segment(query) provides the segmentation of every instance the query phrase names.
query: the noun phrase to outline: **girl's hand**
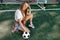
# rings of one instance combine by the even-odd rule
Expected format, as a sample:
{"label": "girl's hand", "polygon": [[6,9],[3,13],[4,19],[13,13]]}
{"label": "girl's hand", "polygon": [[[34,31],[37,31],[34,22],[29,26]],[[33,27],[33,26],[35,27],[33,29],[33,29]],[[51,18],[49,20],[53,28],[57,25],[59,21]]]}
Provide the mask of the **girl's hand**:
{"label": "girl's hand", "polygon": [[26,32],[30,32],[30,31],[26,26],[24,31]]}

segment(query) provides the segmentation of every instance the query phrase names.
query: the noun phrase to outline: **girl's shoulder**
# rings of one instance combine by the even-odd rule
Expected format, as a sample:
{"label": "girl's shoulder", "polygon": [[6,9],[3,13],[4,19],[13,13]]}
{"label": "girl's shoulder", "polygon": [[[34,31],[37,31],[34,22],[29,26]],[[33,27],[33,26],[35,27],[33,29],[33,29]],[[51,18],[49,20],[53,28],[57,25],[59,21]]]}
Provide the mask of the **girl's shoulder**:
{"label": "girl's shoulder", "polygon": [[14,12],[17,13],[21,13],[21,10],[18,9]]}
{"label": "girl's shoulder", "polygon": [[16,11],[20,11],[18,8]]}

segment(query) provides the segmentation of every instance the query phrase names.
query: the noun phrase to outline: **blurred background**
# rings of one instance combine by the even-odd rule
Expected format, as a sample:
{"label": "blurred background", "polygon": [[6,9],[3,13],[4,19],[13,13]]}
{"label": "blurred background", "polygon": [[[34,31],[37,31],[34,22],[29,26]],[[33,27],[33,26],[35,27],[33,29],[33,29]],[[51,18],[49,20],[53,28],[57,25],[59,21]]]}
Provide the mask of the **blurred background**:
{"label": "blurred background", "polygon": [[46,2],[47,1],[47,4],[60,4],[60,0],[4,0],[0,0],[0,3],[20,3],[24,1],[29,1],[31,3],[36,2],[34,3],[41,2]]}

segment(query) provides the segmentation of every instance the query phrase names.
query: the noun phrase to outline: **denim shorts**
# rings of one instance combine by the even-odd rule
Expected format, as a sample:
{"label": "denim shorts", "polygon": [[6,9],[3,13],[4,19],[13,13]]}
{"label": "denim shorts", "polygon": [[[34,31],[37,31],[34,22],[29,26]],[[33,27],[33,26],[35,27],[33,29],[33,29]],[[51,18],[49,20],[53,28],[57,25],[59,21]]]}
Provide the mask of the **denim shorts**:
{"label": "denim shorts", "polygon": [[21,27],[20,24],[15,21],[16,31],[18,29],[19,31]]}

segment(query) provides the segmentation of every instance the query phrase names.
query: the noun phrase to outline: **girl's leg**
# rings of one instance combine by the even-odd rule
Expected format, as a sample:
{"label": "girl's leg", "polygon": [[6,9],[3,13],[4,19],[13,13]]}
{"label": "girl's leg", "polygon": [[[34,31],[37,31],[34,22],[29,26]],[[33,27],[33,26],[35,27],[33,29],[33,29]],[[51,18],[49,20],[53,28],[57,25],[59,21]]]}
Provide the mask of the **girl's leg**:
{"label": "girl's leg", "polygon": [[30,27],[34,28],[32,21],[33,17],[33,15],[28,15],[30,16],[26,16],[23,23],[26,24],[26,21],[29,20],[30,20]]}
{"label": "girl's leg", "polygon": [[33,15],[31,15],[30,19],[30,23],[32,26],[33,22],[32,24]]}
{"label": "girl's leg", "polygon": [[33,15],[31,15],[30,19],[30,23],[29,27],[35,28],[32,22],[33,18]]}
{"label": "girl's leg", "polygon": [[[16,32],[14,31],[18,30],[18,23],[15,23],[13,27],[12,32]],[[19,30],[23,31],[23,29],[21,27]]]}
{"label": "girl's leg", "polygon": [[17,28],[16,26],[13,26],[12,32],[15,32]]}
{"label": "girl's leg", "polygon": [[30,30],[26,27],[23,28],[21,27],[18,29],[17,28],[15,25],[12,30],[13,34],[16,30],[21,30],[23,33],[24,31],[25,33],[24,28],[28,31],[27,32],[30,32]]}

